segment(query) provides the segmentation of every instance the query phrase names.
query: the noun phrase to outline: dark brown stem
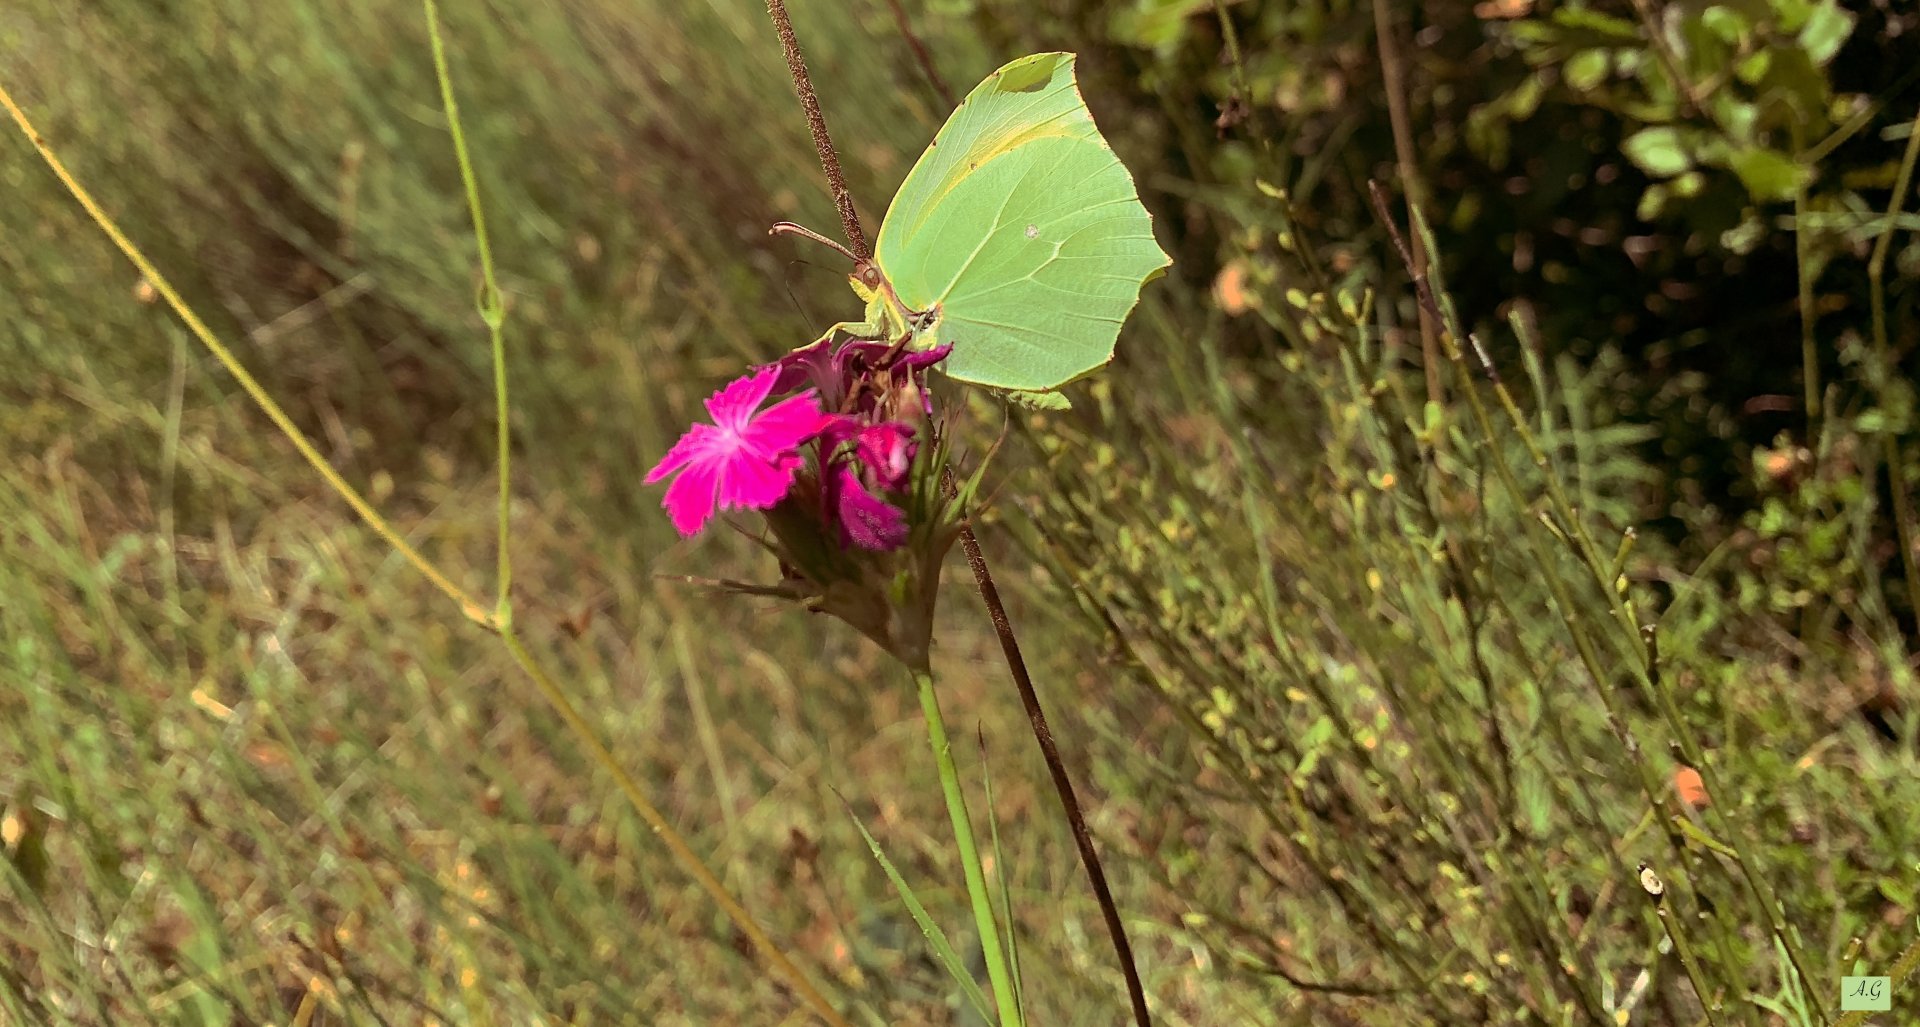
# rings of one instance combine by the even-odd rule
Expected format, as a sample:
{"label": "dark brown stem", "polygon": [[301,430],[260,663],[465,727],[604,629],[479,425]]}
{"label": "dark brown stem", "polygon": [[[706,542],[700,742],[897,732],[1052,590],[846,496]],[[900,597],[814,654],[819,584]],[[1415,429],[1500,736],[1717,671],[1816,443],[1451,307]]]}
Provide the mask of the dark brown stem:
{"label": "dark brown stem", "polygon": [[[1042,751],[1117,956],[1137,1027],[1151,1027],[1151,1017],[1128,937],[1074,789],[1036,693],[1016,637],[981,548],[970,526],[961,526],[960,541],[1026,711],[1034,736]],[[956,488],[950,471],[943,471],[942,487],[950,499]]]}
{"label": "dark brown stem", "polygon": [[[1399,172],[1409,203],[1424,205],[1424,194],[1414,160],[1415,147],[1405,93],[1405,70],[1387,0],[1373,0],[1376,38]],[[1421,332],[1422,354],[1429,402],[1444,404],[1445,398],[1441,374],[1442,359],[1438,339],[1438,322],[1423,305],[1418,312]],[[1411,254],[1414,275],[1424,275],[1428,257],[1420,240],[1415,238]]]}
{"label": "dark brown stem", "polygon": [[767,0],[768,11],[776,30],[817,151],[832,192],[849,245],[858,260],[867,260],[873,255],[858,218],[837,153],[834,147],[815,91],[783,0]]}
{"label": "dark brown stem", "polygon": [[[1151,1018],[1128,938],[1076,795],[1035,692],[1013,629],[971,526],[962,525],[961,542],[1036,738],[1039,743],[1120,963],[1137,1027],[1151,1027]],[[825,172],[832,189],[850,247],[858,260],[869,260],[872,255],[858,217],[783,0],[768,0],[768,7]],[[942,470],[942,488],[950,500],[957,489],[951,471]],[[932,75],[931,61],[925,64]],[[909,31],[908,38],[918,44]]]}
{"label": "dark brown stem", "polygon": [[[1435,324],[1446,326],[1447,322],[1439,307],[1423,265],[1415,265],[1417,250],[1411,249],[1392,217],[1385,191],[1377,181],[1368,180],[1370,198],[1376,214],[1384,225],[1404,267],[1409,271],[1422,313]],[[1496,385],[1503,383],[1484,346],[1475,333],[1468,332],[1466,340],[1489,381]]]}
{"label": "dark brown stem", "polygon": [[914,31],[901,0],[886,0],[902,36],[913,52],[920,68],[950,111],[958,105],[954,95],[944,78],[938,71],[926,46]]}

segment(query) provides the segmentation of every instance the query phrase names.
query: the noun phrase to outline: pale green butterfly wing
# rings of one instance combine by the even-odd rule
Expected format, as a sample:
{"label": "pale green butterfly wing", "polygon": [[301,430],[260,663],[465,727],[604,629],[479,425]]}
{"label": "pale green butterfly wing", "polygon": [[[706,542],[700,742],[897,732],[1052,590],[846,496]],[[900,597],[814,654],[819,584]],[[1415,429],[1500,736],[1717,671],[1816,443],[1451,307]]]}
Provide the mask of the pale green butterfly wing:
{"label": "pale green butterfly wing", "polygon": [[936,137],[896,194],[879,235],[875,260],[902,304],[915,311],[938,310],[939,319],[917,346],[955,345],[942,368],[956,379],[994,388],[1026,392],[1048,392],[1109,362],[1115,340],[1144,282],[1171,262],[1153,239],[1150,215],[1140,203],[1131,176],[1102,139],[1075,85],[1072,54],[1048,53],[1015,60],[977,86]]}

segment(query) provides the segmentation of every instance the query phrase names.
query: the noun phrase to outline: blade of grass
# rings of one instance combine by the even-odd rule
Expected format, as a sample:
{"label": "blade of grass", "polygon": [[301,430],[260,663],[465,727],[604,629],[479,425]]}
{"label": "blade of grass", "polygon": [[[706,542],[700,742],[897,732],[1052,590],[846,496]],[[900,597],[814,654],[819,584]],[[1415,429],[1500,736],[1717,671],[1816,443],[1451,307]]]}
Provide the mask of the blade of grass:
{"label": "blade of grass", "polygon": [[1006,924],[1005,938],[1015,1000],[1024,1009],[1025,1001],[1011,891],[995,813],[996,805],[983,728],[977,728],[976,737],[981,756],[981,764],[990,831],[990,843],[997,873],[1002,911]]}
{"label": "blade of grass", "polygon": [[245,392],[326,483],[372,529],[438,589],[456,603],[467,618],[493,631],[600,766],[611,776],[637,812],[707,894],[713,899],[817,1016],[834,1027],[850,1027],[744,907],[727,890],[620,764],[564,692],[525,648],[509,624],[499,623],[473,596],[455,584],[421,554],[333,468],[225,344],[221,342],[172,285],[57,157],[6,87],[0,83],[0,103],[65,188],[196,337],[240,383]]}
{"label": "blade of grass", "polygon": [[938,771],[971,904],[1002,1027],[1019,1027],[1024,1021],[1012,988],[1012,982],[979,856],[977,841],[942,716],[930,668],[911,667]]}
{"label": "blade of grass", "polygon": [[509,403],[503,333],[505,306],[496,278],[483,207],[452,84],[435,0],[423,0],[435,71],[470,212],[483,282],[478,311],[489,332],[496,404],[498,485],[497,596],[494,616],[499,623],[511,623],[511,568],[509,548],[510,486]]}
{"label": "blade of grass", "polygon": [[[705,687],[691,653],[682,621],[676,617],[670,630],[671,645],[694,723],[696,735],[711,776],[725,831],[724,848],[732,849],[740,837],[736,800],[715,725],[704,694]],[[727,869],[731,883],[737,883],[739,864],[737,851],[727,859]]]}
{"label": "blade of grass", "polygon": [[968,1003],[987,1021],[993,1022],[992,1007],[945,934],[926,909],[924,905],[843,796],[836,790],[835,795],[839,798],[848,816],[906,905],[910,914],[925,936],[945,969],[960,988]]}
{"label": "blade of grass", "polygon": [[469,620],[491,627],[491,618],[472,595],[448,579],[334,469],[226,345],[220,341],[152,263],[60,161],[6,88],[0,85],[0,104],[76,201],[199,340],[234,378],[257,406],[325,482],[377,534],[438,589],[456,603]]}

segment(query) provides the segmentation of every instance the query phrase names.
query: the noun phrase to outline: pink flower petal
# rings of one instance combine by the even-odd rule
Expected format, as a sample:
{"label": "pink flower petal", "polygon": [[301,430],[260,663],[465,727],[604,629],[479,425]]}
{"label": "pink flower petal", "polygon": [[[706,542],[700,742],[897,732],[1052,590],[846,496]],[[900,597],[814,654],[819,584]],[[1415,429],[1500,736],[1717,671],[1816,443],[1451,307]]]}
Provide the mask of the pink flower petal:
{"label": "pink flower petal", "polygon": [[906,543],[909,533],[905,512],[874,496],[865,489],[852,469],[842,466],[835,474],[836,507],[839,521],[848,538],[863,548],[875,551],[890,551]]}
{"label": "pink flower petal", "polygon": [[692,536],[698,533],[714,513],[718,490],[718,465],[706,463],[692,463],[687,465],[667,489],[662,503],[676,529],[684,536]]}
{"label": "pink flower petal", "polygon": [[841,387],[840,377],[833,361],[833,352],[829,340],[822,339],[814,343],[790,352],[769,366],[777,368],[779,372],[771,389],[772,394],[785,394],[809,382],[822,391],[827,405],[836,405],[842,394],[827,391]]}
{"label": "pink flower petal", "polygon": [[810,390],[781,401],[757,415],[741,432],[744,444],[756,454],[768,456],[796,449],[819,433],[826,425],[828,418],[822,413],[817,395]]}
{"label": "pink flower petal", "polygon": [[706,407],[715,424],[724,429],[738,433],[746,427],[755,410],[768,396],[779,374],[777,367],[763,367],[748,376],[738,379],[721,389],[706,401]]}
{"label": "pink flower petal", "polygon": [[877,485],[885,491],[898,490],[905,482],[915,450],[913,427],[897,422],[885,422],[865,429],[860,435],[858,442],[858,456],[873,473]]}
{"label": "pink flower petal", "polygon": [[784,400],[756,414],[781,372],[777,366],[767,366],[729,384],[706,401],[716,424],[694,424],[646,476],[649,485],[677,473],[662,502],[678,530],[687,535],[697,533],[718,509],[768,509],[784,498],[804,460],[795,450],[818,434],[829,422],[812,390]]}
{"label": "pink flower petal", "polygon": [[795,456],[770,462],[754,459],[739,459],[723,464],[717,492],[722,508],[768,509],[779,503],[790,489],[795,474],[803,461]]}
{"label": "pink flower petal", "polygon": [[701,458],[723,442],[720,432],[712,426],[704,424],[696,424],[691,426],[644,479],[646,484],[654,484],[691,461]]}
{"label": "pink flower petal", "polygon": [[895,367],[911,371],[918,371],[938,363],[946,358],[954,346],[949,343],[926,350],[912,352],[903,356],[896,362]]}

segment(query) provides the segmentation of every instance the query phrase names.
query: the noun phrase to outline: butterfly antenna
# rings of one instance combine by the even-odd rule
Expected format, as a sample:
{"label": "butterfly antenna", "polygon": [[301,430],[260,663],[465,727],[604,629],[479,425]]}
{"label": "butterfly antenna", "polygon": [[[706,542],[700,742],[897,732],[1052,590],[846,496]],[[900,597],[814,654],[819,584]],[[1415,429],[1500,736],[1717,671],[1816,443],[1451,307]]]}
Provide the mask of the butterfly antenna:
{"label": "butterfly antenna", "polygon": [[852,251],[842,244],[795,223],[782,221],[772,225],[769,231],[769,235],[781,235],[788,234],[799,235],[829,247],[844,255],[850,262],[859,263],[859,259]]}
{"label": "butterfly antenna", "polygon": [[794,290],[794,277],[792,273],[796,267],[817,267],[819,266],[803,259],[796,258],[788,262],[781,283],[784,291],[795,310],[805,322],[812,323],[814,318]]}

